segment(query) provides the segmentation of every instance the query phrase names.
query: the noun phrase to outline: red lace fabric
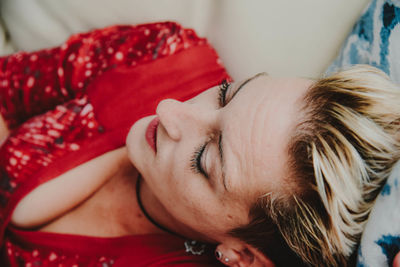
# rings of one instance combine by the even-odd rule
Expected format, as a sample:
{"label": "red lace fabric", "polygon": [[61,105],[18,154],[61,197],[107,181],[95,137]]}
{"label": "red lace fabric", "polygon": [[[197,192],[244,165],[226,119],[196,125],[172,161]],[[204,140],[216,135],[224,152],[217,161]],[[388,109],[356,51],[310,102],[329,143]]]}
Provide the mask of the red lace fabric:
{"label": "red lace fabric", "polygon": [[215,52],[204,38],[199,38],[191,29],[185,29],[174,23],[167,22],[133,26],[115,26],[73,36],[60,47],[29,53],[23,52],[0,58],[0,111],[12,132],[0,149],[0,234],[2,242],[2,266],[142,266],[170,264],[174,262],[191,266],[214,263],[210,258],[188,255],[182,239],[171,236],[136,236],[116,238],[100,238],[26,231],[18,230],[8,225],[12,211],[20,200],[37,186],[93,158],[113,149],[123,146],[129,128],[137,119],[153,113],[159,100],[168,97],[185,100],[217,84],[228,77]]}

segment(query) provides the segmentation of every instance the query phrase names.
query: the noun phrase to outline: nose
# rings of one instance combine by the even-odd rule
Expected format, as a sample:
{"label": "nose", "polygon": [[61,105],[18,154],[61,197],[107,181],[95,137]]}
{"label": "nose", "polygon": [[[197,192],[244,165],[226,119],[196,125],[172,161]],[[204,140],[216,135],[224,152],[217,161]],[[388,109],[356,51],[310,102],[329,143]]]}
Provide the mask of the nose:
{"label": "nose", "polygon": [[165,99],[160,102],[157,107],[156,112],[159,117],[161,125],[165,128],[170,138],[176,141],[180,140],[182,138],[182,134],[187,130],[191,130],[198,129],[205,130],[212,126],[212,116],[211,112],[197,104],[191,104],[186,102],[182,102],[172,99]]}

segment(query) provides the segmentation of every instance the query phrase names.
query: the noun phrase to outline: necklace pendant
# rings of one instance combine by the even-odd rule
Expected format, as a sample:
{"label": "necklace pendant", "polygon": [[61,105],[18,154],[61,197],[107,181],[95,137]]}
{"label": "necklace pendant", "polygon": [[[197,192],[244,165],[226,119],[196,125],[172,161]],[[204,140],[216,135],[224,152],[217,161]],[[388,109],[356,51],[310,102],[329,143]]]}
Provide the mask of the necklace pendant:
{"label": "necklace pendant", "polygon": [[195,240],[188,240],[184,242],[185,248],[187,253],[190,253],[194,255],[202,255],[205,251],[206,245]]}

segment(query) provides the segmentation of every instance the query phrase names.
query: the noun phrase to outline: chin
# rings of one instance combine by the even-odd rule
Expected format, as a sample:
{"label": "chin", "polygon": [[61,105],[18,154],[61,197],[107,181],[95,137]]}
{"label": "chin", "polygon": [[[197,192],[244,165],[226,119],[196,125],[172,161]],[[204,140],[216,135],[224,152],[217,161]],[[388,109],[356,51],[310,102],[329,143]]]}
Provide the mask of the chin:
{"label": "chin", "polygon": [[139,168],[144,164],[141,164],[141,160],[144,160],[148,155],[150,151],[151,153],[150,147],[147,142],[145,137],[145,133],[148,125],[155,116],[149,116],[141,119],[134,123],[130,129],[126,139],[126,145],[128,153],[128,156],[133,165],[137,168],[139,172],[143,171]]}
{"label": "chin", "polygon": [[146,141],[145,139],[146,121],[149,121],[148,117],[146,117],[139,120],[135,123],[134,123],[130,129],[126,139],[126,145],[128,153],[128,155],[133,164],[136,166],[136,165],[135,158],[136,160],[138,154],[141,154],[141,150],[143,150]]}

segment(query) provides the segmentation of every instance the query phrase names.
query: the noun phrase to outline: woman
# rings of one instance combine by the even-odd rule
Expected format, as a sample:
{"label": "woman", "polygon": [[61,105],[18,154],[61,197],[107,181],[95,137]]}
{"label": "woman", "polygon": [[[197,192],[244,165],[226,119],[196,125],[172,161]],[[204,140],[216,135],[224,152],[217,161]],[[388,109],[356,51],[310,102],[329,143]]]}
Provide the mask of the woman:
{"label": "woman", "polygon": [[345,266],[353,252],[374,199],[399,155],[398,133],[400,113],[397,88],[380,72],[370,67],[355,68],[320,80],[273,78],[261,73],[239,83],[218,82],[229,79],[215,53],[205,40],[173,23],[161,23],[127,27],[112,27],[72,37],[63,47],[30,54],[22,53],[2,59],[2,114],[11,131],[0,152],[2,162],[1,195],[2,233],[7,226],[3,239],[3,261],[10,266],[31,266],[56,265],[87,266],[210,265],[216,265],[207,255],[207,247],[197,242],[184,242],[188,238],[216,245],[215,257],[227,266],[273,266],[272,261],[281,266],[322,265]]}

